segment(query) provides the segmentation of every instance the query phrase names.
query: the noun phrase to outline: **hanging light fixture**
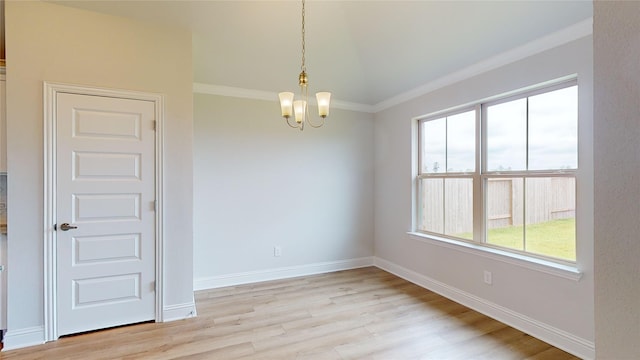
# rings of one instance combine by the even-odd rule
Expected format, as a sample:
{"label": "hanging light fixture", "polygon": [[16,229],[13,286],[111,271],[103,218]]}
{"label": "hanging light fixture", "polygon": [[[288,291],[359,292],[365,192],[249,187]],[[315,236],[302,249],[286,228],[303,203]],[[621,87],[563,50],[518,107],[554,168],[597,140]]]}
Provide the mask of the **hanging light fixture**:
{"label": "hanging light fixture", "polygon": [[[318,112],[321,119],[320,123],[313,123],[309,115],[308,106],[308,80],[305,63],[305,0],[302,0],[302,52],[301,73],[299,74],[298,81],[300,88],[301,100],[294,100],[294,92],[283,92],[279,93],[281,112],[287,123],[291,127],[303,130],[306,123],[315,128],[321,127],[329,113],[329,109],[331,92],[320,92],[316,93]],[[290,119],[293,114],[295,122],[290,122]]]}

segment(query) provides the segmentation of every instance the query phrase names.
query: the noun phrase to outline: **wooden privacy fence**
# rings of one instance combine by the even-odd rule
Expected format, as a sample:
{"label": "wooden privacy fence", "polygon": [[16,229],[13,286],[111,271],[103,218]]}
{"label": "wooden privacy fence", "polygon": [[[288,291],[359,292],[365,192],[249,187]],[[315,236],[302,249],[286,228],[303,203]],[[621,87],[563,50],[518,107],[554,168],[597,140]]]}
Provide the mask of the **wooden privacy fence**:
{"label": "wooden privacy fence", "polygon": [[[487,179],[487,223],[488,229],[521,225],[526,216],[526,224],[535,224],[558,219],[571,218],[575,217],[575,178],[569,177],[543,177],[539,178],[501,178]],[[437,179],[422,179],[421,203],[421,229],[446,234],[472,233],[473,229],[473,185],[471,179]]]}

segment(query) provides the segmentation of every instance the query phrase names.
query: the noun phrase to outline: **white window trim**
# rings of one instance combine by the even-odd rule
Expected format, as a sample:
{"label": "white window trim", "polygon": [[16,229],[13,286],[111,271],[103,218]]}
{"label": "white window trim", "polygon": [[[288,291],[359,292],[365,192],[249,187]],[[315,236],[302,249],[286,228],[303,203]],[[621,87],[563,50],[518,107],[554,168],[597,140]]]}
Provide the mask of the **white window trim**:
{"label": "white window trim", "polygon": [[584,273],[575,266],[560,263],[522,254],[491,247],[481,243],[469,242],[442,237],[437,236],[420,232],[411,231],[407,233],[410,239],[416,240],[434,245],[499,261],[555,276],[575,281],[579,281]]}

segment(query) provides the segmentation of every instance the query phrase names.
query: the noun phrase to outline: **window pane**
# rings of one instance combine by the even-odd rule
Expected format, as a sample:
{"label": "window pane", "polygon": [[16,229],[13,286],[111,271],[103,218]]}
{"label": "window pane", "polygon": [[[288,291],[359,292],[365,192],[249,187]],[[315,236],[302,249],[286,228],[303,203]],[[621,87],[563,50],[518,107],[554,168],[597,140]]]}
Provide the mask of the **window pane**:
{"label": "window pane", "polygon": [[446,119],[444,118],[427,121],[422,122],[421,135],[422,142],[421,173],[444,173],[446,169]]}
{"label": "window pane", "polygon": [[526,170],[526,98],[516,100],[487,107],[487,170],[491,171],[512,170]]}
{"label": "window pane", "polygon": [[575,209],[576,199],[575,178],[561,177],[550,177],[546,178],[526,178],[526,222],[525,235],[526,251],[547,256],[574,261],[576,257],[575,246],[576,242],[575,221]]}
{"label": "window pane", "polygon": [[440,178],[438,179],[423,179],[419,180],[420,184],[419,205],[419,213],[418,226],[420,230],[443,234],[444,218],[444,179]]}
{"label": "window pane", "polygon": [[445,234],[468,239],[473,239],[473,179],[445,179],[445,197],[444,204]]}
{"label": "window pane", "polygon": [[487,231],[487,243],[491,244],[524,251],[523,217],[523,178],[493,178],[487,180],[486,186],[487,194],[487,217],[486,221]]}
{"label": "window pane", "polygon": [[577,106],[577,86],[571,87],[529,97],[529,170],[562,169],[577,169],[577,127],[578,121]]}
{"label": "window pane", "polygon": [[473,172],[475,169],[475,111],[464,112],[447,118],[447,172]]}

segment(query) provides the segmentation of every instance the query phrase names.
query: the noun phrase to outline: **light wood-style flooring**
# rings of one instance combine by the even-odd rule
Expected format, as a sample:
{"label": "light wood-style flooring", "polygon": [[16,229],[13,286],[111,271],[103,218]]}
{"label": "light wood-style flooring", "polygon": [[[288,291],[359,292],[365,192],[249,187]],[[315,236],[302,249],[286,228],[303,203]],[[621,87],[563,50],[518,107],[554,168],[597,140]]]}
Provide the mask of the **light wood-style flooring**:
{"label": "light wood-style flooring", "polygon": [[0,359],[63,359],[67,360],[110,359],[330,359],[539,359],[577,359],[571,355],[548,344],[377,268],[365,268],[311,276],[216,289],[196,293],[198,317],[169,323],[145,323],[67,337],[43,345],[0,353]]}

